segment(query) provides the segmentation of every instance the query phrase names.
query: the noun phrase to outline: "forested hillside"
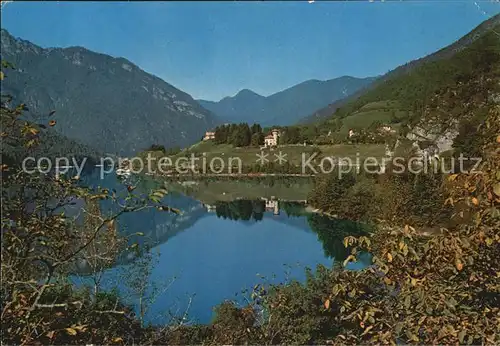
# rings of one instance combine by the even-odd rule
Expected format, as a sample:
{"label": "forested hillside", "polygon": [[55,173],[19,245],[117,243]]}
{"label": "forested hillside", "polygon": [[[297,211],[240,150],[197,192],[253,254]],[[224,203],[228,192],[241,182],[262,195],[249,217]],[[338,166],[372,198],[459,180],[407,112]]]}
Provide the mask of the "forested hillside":
{"label": "forested hillside", "polygon": [[214,115],[202,107],[187,94],[157,77],[146,72],[127,60],[93,52],[81,47],[59,48],[43,48],[24,40],[14,38],[5,30],[1,30],[1,50],[2,60],[12,63],[14,67],[6,76],[2,83],[2,93],[13,95],[15,104],[24,103],[29,107],[26,118],[32,118],[56,110],[57,131],[70,138],[93,147],[103,152],[128,155],[156,143],[171,147],[177,145],[185,146],[196,142],[206,130],[212,128],[217,121]]}
{"label": "forested hillside", "polygon": [[[476,40],[493,31],[499,33],[498,26],[500,23],[500,15],[496,15],[481,24],[469,33],[452,44],[434,53],[422,58],[407,63],[398,67],[379,78],[366,88],[354,94],[340,100],[326,107],[315,112],[310,116],[302,120],[302,122],[318,122],[330,117],[340,108],[352,109],[350,105],[356,103],[358,109],[372,99],[376,98],[375,94],[385,93],[384,89],[379,89],[379,91],[372,91],[388,83],[394,85],[399,84],[398,79],[403,78],[408,74],[412,74],[414,70],[423,65],[433,62],[437,62],[441,60],[448,60],[474,43]],[[441,76],[449,81],[449,76],[446,76],[445,71],[439,71],[435,78],[437,81]],[[388,99],[389,95],[384,98]],[[405,95],[401,94],[401,98]]]}
{"label": "forested hillside", "polygon": [[[348,129],[353,129],[358,132],[369,129],[375,125],[387,124],[404,134],[416,127],[433,127],[432,131],[458,131],[459,121],[480,121],[481,116],[486,114],[482,111],[489,103],[498,101],[498,83],[500,76],[500,24],[494,27],[488,26],[489,30],[483,30],[480,37],[475,36],[475,40],[452,54],[447,49],[444,57],[421,63],[409,71],[384,80],[355,99],[347,101],[328,118],[320,121],[315,124],[303,125],[303,127],[316,129],[316,136],[322,141],[332,141],[336,138],[347,138]],[[493,19],[498,21],[500,16]]]}

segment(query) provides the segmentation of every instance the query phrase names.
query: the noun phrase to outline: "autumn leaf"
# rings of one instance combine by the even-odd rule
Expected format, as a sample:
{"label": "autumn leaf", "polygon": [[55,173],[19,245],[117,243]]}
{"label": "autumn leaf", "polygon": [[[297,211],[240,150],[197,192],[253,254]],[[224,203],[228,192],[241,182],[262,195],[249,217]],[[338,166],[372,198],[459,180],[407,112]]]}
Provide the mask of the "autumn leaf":
{"label": "autumn leaf", "polygon": [[393,261],[393,257],[391,253],[387,253],[387,256],[388,262],[392,262]]}
{"label": "autumn leaf", "polygon": [[406,235],[410,233],[410,229],[409,225],[405,225],[404,230],[404,234],[406,234]]}
{"label": "autumn leaf", "polygon": [[53,338],[55,335],[55,331],[49,331],[46,335],[49,339],[53,339]]}
{"label": "autumn leaf", "polygon": [[65,329],[68,334],[71,335],[76,335],[77,333],[78,332],[74,329],[69,327],[70,328],[67,328]]}
{"label": "autumn leaf", "polygon": [[477,206],[478,204],[479,206],[479,200],[477,198],[473,197],[472,199],[472,203]]}
{"label": "autumn leaf", "polygon": [[324,303],[324,305],[325,309],[329,309],[330,305],[330,301],[328,298]]}
{"label": "autumn leaf", "polygon": [[344,267],[351,261],[355,262],[356,261],[356,257],[352,255],[350,255],[344,260],[343,265]]}
{"label": "autumn leaf", "polygon": [[458,271],[461,271],[463,268],[463,263],[459,260],[457,258],[456,263],[456,267]]}
{"label": "autumn leaf", "polygon": [[343,244],[345,248],[347,248],[349,244],[348,245],[348,241],[349,241],[347,237],[345,237],[343,241]]}
{"label": "autumn leaf", "polygon": [[120,337],[116,337],[112,339],[113,344],[114,343],[118,343],[123,341],[124,340]]}
{"label": "autumn leaf", "polygon": [[71,327],[81,332],[83,332],[87,329],[87,325],[81,325],[77,326],[75,325]]}
{"label": "autumn leaf", "polygon": [[115,220],[113,219],[114,220],[110,220],[106,222],[106,225],[108,229],[113,229],[115,225]]}

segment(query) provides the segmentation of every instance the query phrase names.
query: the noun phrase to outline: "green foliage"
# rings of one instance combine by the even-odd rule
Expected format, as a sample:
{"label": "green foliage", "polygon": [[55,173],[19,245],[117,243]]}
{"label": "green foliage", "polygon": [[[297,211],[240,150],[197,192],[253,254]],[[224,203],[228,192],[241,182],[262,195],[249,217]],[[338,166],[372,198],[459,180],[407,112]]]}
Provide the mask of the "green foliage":
{"label": "green foliage", "polygon": [[338,262],[344,261],[350,253],[350,249],[345,247],[343,244],[344,238],[348,236],[358,236],[368,235],[369,227],[360,223],[345,219],[338,219],[318,214],[310,214],[307,219],[312,231],[318,234],[318,238],[322,243],[325,255],[336,260]]}
{"label": "green foliage", "polygon": [[[244,123],[239,124],[234,124],[217,126],[215,129],[215,143],[220,144],[230,144],[236,147],[244,147],[252,145],[258,145],[263,144],[263,136],[261,127],[257,124],[254,124],[251,129],[248,124]],[[262,139],[262,143],[260,142]]]}
{"label": "green foliage", "polygon": [[355,175],[351,173],[343,175],[339,178],[338,170],[336,173],[321,176],[316,179],[314,187],[308,199],[309,203],[326,211],[330,212],[332,208],[324,208],[331,204],[335,204],[341,201],[346,191],[356,183],[356,179]]}
{"label": "green foliage", "polygon": [[256,221],[259,221],[263,219],[263,214],[265,211],[265,200],[248,200],[241,199],[229,202],[218,201],[215,205],[216,207],[216,213],[217,217],[221,217],[225,219],[236,220],[244,220],[246,221],[252,219]]}
{"label": "green foliage", "polygon": [[362,174],[355,176],[351,174],[345,175],[340,179],[334,173],[317,177],[314,187],[309,196],[309,203],[318,208],[328,213],[337,215],[344,218],[369,220],[380,219],[403,222],[408,222],[420,225],[432,225],[441,224],[450,218],[451,210],[447,207],[441,207],[445,200],[443,181],[444,175],[438,174],[393,174],[389,173],[372,175]]}
{"label": "green foliage", "polygon": [[469,158],[482,156],[482,147],[484,144],[484,138],[480,134],[480,127],[484,121],[484,117],[477,116],[472,119],[462,119],[459,124],[458,130],[458,134],[453,143],[454,148],[456,153],[462,153],[464,157],[469,157]]}

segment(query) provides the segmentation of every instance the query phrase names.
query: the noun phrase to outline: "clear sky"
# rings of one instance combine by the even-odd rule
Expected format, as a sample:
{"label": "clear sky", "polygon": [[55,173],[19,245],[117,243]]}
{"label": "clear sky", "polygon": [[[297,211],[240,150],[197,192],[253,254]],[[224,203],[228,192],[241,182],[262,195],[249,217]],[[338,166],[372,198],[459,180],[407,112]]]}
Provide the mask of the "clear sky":
{"label": "clear sky", "polygon": [[247,88],[263,95],[268,95],[309,79],[329,79],[344,75],[363,77],[382,74],[408,61],[431,53],[451,43],[491,16],[500,12],[499,0],[477,1],[470,0],[456,1],[373,1],[350,2],[295,1],[279,2],[33,2],[10,3],[2,9],[2,26],[14,35],[44,47],[83,46],[94,51],[127,58],[148,72],[152,73],[197,98],[215,100],[236,94],[239,90]]}

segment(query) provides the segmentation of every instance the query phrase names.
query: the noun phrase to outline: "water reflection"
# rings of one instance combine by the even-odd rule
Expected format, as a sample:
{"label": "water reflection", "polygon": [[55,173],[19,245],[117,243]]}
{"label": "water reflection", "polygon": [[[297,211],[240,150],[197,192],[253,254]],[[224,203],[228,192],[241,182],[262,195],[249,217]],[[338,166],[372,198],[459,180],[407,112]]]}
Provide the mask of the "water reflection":
{"label": "water reflection", "polygon": [[[209,322],[212,315],[212,307],[227,299],[235,298],[235,294],[260,282],[257,274],[273,279],[272,283],[283,283],[290,279],[305,280],[304,267],[314,268],[319,264],[329,267],[336,261],[342,261],[349,255],[343,244],[344,237],[350,235],[359,236],[369,231],[368,226],[350,221],[334,219],[321,215],[307,212],[305,200],[286,200],[274,198],[239,199],[228,201],[218,200],[207,203],[182,193],[170,192],[161,203],[183,210],[181,215],[159,212],[154,209],[122,215],[117,221],[120,234],[130,236],[140,231],[144,236],[132,237],[132,241],[137,242],[143,247],[160,253],[158,260],[146,282],[150,287],[155,283],[165,283],[174,277],[178,278],[165,293],[158,297],[147,316],[148,322],[161,323],[166,321],[158,317],[173,307],[182,311],[188,303],[186,296],[197,295],[190,304],[190,317],[201,323]],[[108,270],[105,275],[109,288],[118,283],[120,291],[127,291],[126,285],[119,275],[136,270],[137,258],[134,253],[126,253],[119,258],[115,267]],[[125,188],[115,177],[109,176],[102,180],[87,177],[87,183],[121,191]],[[358,263],[350,263],[348,269],[360,269],[370,264],[369,254],[360,254]],[[137,188],[138,193],[148,194],[151,190],[157,188],[157,182],[146,181]],[[103,209],[113,208],[104,202]],[[202,189],[210,189],[210,183]]]}
{"label": "water reflection", "polygon": [[305,201],[283,201],[263,198],[259,200],[238,200],[227,202],[219,201],[212,205],[204,205],[207,211],[214,213],[220,218],[232,220],[236,221],[241,220],[246,221],[251,220],[258,221],[262,221],[266,213],[272,213],[275,219],[280,220],[285,218],[275,218],[284,212],[287,218],[299,218],[307,221],[307,226],[302,228],[306,231],[311,231],[317,234],[319,240],[322,244],[325,256],[339,261],[343,261],[350,254],[350,250],[343,245],[343,239],[348,236],[353,236],[357,237],[367,235],[370,229],[368,225],[353,221],[333,218],[320,214],[307,212]]}

